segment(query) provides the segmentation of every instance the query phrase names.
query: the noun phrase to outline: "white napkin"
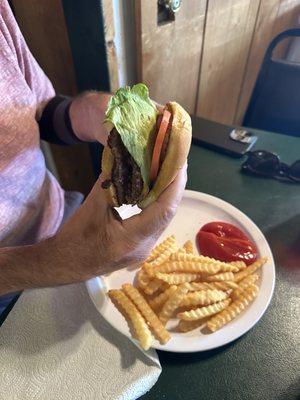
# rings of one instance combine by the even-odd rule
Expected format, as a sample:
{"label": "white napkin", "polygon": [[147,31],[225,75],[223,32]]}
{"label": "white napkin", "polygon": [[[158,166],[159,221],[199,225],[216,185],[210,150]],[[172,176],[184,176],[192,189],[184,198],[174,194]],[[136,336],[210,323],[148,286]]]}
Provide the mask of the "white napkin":
{"label": "white napkin", "polygon": [[73,400],[82,399],[93,400],[136,399],[148,391],[156,382],[161,372],[161,368],[156,352],[152,350],[144,353],[129,340],[111,327],[99,314],[90,299],[84,284],[80,284],[55,288],[41,289],[24,292],[0,329],[0,400],[46,400],[50,399]]}

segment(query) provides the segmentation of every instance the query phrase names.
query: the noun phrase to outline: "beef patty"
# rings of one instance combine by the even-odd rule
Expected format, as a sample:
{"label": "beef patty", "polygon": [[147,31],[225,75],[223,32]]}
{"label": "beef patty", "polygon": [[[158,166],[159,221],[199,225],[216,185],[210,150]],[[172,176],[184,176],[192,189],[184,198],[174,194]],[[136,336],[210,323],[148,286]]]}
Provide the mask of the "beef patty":
{"label": "beef patty", "polygon": [[136,204],[140,198],[143,188],[143,182],[140,171],[138,166],[124,145],[119,134],[115,128],[110,133],[108,140],[108,144],[114,157],[114,161],[112,171],[111,180],[115,187],[117,198],[119,204]]}

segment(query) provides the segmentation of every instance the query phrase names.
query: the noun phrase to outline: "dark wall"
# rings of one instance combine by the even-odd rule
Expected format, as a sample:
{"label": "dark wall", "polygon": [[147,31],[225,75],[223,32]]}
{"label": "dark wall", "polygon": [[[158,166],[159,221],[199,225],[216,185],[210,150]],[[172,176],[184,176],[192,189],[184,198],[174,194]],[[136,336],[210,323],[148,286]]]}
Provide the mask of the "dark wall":
{"label": "dark wall", "polygon": [[102,13],[101,1],[97,0],[62,0],[63,7],[72,51],[77,80],[79,91],[92,89],[110,91],[109,80],[109,74],[107,65],[105,44],[104,27]]}
{"label": "dark wall", "polygon": [[[97,0],[62,0],[72,53],[78,88],[79,91],[88,90],[110,91],[109,75],[106,54],[103,17],[101,1]],[[97,177],[100,172],[100,162],[102,151],[102,146],[98,144],[91,144],[90,149],[95,173]]]}

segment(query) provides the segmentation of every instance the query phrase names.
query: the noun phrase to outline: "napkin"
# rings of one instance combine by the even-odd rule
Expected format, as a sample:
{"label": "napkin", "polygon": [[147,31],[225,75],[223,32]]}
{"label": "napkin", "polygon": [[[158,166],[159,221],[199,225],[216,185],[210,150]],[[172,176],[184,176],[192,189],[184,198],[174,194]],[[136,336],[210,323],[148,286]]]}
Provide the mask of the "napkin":
{"label": "napkin", "polygon": [[84,399],[91,400],[125,400],[136,399],[148,391],[156,382],[161,372],[161,368],[156,352],[152,350],[144,352],[108,324],[98,312],[91,301],[84,284],[75,284],[56,288],[38,289],[24,292],[0,329],[0,399],[11,400],[51,400],[55,399],[70,400]]}

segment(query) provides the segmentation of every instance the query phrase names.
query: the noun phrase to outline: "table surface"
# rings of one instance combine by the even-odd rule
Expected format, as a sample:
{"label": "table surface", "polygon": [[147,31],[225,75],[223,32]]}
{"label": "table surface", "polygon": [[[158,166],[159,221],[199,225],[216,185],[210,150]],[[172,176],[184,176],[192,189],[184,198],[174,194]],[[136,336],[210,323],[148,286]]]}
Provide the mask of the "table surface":
{"label": "table surface", "polygon": [[[282,183],[274,180],[240,174],[241,159],[235,159],[193,144],[190,152],[187,188],[216,196],[234,205],[250,217],[265,234],[273,253],[276,266],[276,287],[270,306],[258,324],[242,337],[230,344],[211,351],[185,354],[158,352],[162,367],[162,373],[156,385],[141,399],[204,400],[246,400],[250,399],[261,400],[300,400],[300,184]],[[254,148],[272,151],[280,155],[283,162],[291,163],[300,158],[300,139],[272,133],[258,132],[258,141]]]}

